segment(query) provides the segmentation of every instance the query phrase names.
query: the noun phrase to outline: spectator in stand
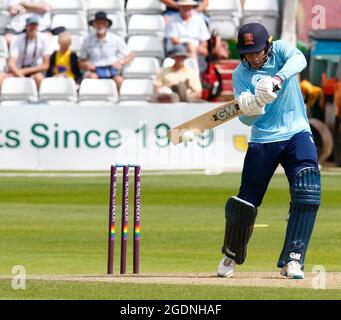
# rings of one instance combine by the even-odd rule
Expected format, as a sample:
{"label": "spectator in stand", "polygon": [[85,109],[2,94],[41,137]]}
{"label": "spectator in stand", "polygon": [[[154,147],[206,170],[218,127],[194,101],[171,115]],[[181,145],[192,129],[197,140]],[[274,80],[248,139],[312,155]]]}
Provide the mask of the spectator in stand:
{"label": "spectator in stand", "polygon": [[166,29],[166,37],[168,40],[167,47],[168,45],[168,52],[173,46],[181,44],[185,45],[189,56],[193,58],[194,61],[197,65],[199,57],[199,65],[202,65],[201,61],[205,61],[205,57],[208,55],[207,40],[210,39],[210,33],[202,17],[198,15],[194,15],[192,9],[198,5],[197,2],[190,0],[179,0],[177,4],[179,8],[180,15],[175,15],[171,17]]}
{"label": "spectator in stand", "polygon": [[[174,15],[179,15],[179,8],[177,2],[180,0],[159,0],[166,5],[166,10],[163,15],[164,15],[166,22],[167,23],[170,17]],[[198,3],[198,5],[194,10],[199,13],[203,15],[209,3],[209,0],[193,0]]]}
{"label": "spectator in stand", "polygon": [[44,73],[48,70],[50,57],[51,53],[51,49],[48,36],[45,34],[38,31],[39,27],[39,18],[36,16],[31,16],[26,21],[26,28],[25,33],[17,36],[11,45],[8,66],[9,72],[16,77],[30,77],[34,79],[38,88],[44,77]]}
{"label": "spectator in stand", "polygon": [[175,102],[201,102],[202,90],[199,74],[195,70],[185,65],[185,59],[189,57],[186,49],[183,45],[178,45],[173,47],[170,53],[170,57],[174,59],[174,65],[170,67],[162,68],[157,75],[154,84],[154,93],[153,102],[166,102],[170,103]]}
{"label": "spectator in stand", "polygon": [[73,79],[78,83],[80,82],[82,75],[80,70],[78,61],[78,57],[76,53],[71,51],[70,48],[72,41],[70,33],[66,32],[60,33],[58,37],[58,41],[60,49],[56,51],[51,55],[49,68],[46,75],[48,77],[54,77],[52,76],[61,77],[69,77]]}
{"label": "spectator in stand", "polygon": [[123,66],[129,63],[134,59],[134,55],[128,49],[126,44],[122,38],[108,31],[112,23],[105,12],[101,11],[95,14],[95,18],[89,21],[89,25],[95,28],[96,32],[91,34],[84,40],[80,55],[80,68],[85,71],[85,78],[100,79],[111,78],[116,82],[118,89],[119,89],[124,78],[120,75]]}
{"label": "spectator in stand", "polygon": [[27,0],[23,1],[19,0],[7,0],[8,10],[10,14],[10,18],[7,25],[5,29],[5,36],[8,43],[12,42],[13,35],[20,34],[25,31],[25,23],[27,19],[33,15],[37,16],[39,20],[39,32],[49,32],[51,23],[51,7],[47,0]]}
{"label": "spectator in stand", "polygon": [[228,59],[229,55],[229,49],[227,44],[221,37],[219,33],[216,29],[214,29],[211,34],[211,39],[209,40],[210,42],[212,53],[212,57],[213,61],[223,59]]}

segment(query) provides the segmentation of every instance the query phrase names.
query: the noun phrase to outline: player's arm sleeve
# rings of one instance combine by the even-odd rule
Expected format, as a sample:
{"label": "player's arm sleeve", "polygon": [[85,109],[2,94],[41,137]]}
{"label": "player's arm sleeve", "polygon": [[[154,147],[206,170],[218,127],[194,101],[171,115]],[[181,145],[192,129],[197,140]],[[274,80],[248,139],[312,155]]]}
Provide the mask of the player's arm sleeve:
{"label": "player's arm sleeve", "polygon": [[275,42],[276,48],[274,48],[279,56],[285,63],[281,70],[276,74],[278,76],[284,81],[299,73],[306,68],[307,64],[306,58],[302,52],[298,49],[285,41],[280,40]]}
{"label": "player's arm sleeve", "polygon": [[[241,79],[239,74],[236,74],[234,73],[232,78],[233,84],[234,95],[235,99],[238,99],[241,93],[244,92],[250,92],[249,88],[245,85],[246,82]],[[258,117],[259,116],[251,116],[241,115],[240,117],[239,115],[239,120],[244,124],[248,126],[252,126]]]}

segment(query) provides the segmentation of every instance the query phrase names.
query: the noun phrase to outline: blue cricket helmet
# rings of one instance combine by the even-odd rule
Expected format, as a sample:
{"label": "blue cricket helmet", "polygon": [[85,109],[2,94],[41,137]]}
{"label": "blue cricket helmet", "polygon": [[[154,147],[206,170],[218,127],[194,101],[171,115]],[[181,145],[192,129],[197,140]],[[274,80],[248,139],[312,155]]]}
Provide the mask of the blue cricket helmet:
{"label": "blue cricket helmet", "polygon": [[239,31],[238,36],[238,41],[237,48],[239,55],[243,55],[253,53],[259,52],[267,47],[269,48],[272,42],[272,38],[269,34],[266,28],[262,24],[258,23],[249,23],[242,26]]}

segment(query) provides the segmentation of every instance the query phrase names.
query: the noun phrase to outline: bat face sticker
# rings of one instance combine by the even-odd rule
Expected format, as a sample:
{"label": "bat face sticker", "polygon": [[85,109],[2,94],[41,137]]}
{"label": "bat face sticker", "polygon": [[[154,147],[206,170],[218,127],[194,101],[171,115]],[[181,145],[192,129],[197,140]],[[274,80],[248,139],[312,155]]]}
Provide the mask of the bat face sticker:
{"label": "bat face sticker", "polygon": [[214,115],[212,116],[212,120],[214,121],[218,121],[218,120],[222,121],[226,120],[231,117],[237,115],[239,111],[239,108],[237,104],[232,104],[230,105],[226,105],[225,107],[218,109]]}

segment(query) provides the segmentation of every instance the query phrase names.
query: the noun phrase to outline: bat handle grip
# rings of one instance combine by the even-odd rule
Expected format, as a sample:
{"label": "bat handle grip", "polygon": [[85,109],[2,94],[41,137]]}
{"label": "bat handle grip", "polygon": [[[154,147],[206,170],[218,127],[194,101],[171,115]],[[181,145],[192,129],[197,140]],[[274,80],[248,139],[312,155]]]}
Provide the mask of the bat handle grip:
{"label": "bat handle grip", "polygon": [[273,92],[276,92],[281,90],[282,86],[281,84],[277,84],[273,86]]}

